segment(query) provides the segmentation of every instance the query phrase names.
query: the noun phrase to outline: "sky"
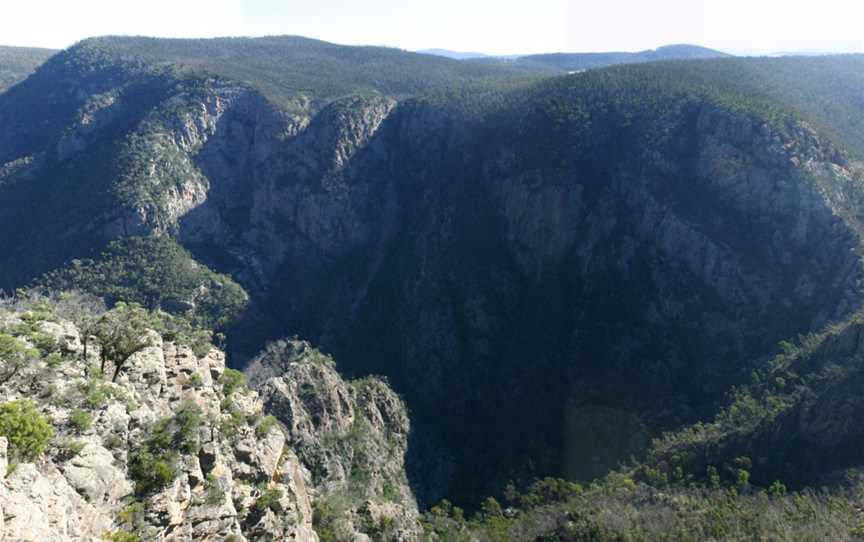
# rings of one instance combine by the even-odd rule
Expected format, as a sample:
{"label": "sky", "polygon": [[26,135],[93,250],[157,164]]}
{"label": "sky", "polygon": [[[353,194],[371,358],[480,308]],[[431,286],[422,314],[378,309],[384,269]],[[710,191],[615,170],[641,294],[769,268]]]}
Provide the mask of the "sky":
{"label": "sky", "polygon": [[801,52],[864,52],[864,0],[627,0],[125,0],[0,0],[0,44],[62,48],[87,37],[110,34],[185,37],[300,35],[345,44],[385,45],[410,50],[437,48],[493,54],[524,54],[561,51],[637,51],[674,43],[691,43],[738,53]]}

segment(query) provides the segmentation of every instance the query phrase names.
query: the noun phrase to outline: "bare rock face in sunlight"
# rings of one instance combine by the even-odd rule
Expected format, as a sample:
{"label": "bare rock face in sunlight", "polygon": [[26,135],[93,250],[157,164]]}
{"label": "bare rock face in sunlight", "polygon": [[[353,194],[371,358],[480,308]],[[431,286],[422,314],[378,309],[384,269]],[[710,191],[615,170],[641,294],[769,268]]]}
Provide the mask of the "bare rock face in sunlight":
{"label": "bare rock face in sunlight", "polygon": [[[205,357],[197,357],[188,347],[165,341],[152,331],[155,340],[128,361],[115,384],[94,375],[100,350],[92,345],[86,359],[80,341],[66,342],[60,362],[35,362],[6,382],[0,392],[0,404],[32,399],[37,411],[52,425],[55,434],[44,457],[9,463],[8,439],[0,438],[0,517],[4,518],[3,540],[26,542],[69,542],[102,540],[104,536],[128,533],[155,540],[262,539],[317,541],[312,524],[312,495],[306,490],[311,474],[289,447],[281,424],[268,421],[259,395],[242,385],[229,388],[219,376],[225,373],[224,356],[213,348]],[[45,328],[62,330],[61,337],[79,337],[78,329],[67,321],[46,322]],[[156,451],[152,441],[168,437],[179,450]],[[151,478],[162,470],[171,477],[153,486]],[[13,325],[24,315],[6,312],[4,321]]]}
{"label": "bare rock face in sunlight", "polygon": [[[652,451],[657,436],[712,419],[741,386],[763,383],[780,342],[850,323],[864,301],[864,125],[860,124],[864,58],[733,59],[690,45],[619,56],[550,55],[460,62],[385,48],[347,47],[287,36],[256,39],[178,40],[111,37],[85,40],[47,60],[34,74],[0,95],[0,254],[0,288],[75,289],[172,313],[189,327],[151,330],[147,346],[128,358],[112,383],[95,378],[86,323],[46,320],[30,330],[51,338],[72,361],[33,363],[0,389],[2,401],[31,398],[58,433],[44,459],[10,468],[0,498],[4,510],[28,502],[47,523],[28,525],[17,512],[2,519],[23,539],[100,536],[129,530],[173,540],[256,539],[335,539],[414,540],[423,532],[419,511],[446,497],[469,507],[550,475],[590,481]],[[837,379],[840,396],[787,397],[769,405],[798,405],[759,426],[693,457],[759,456],[756,443],[797,443],[813,452],[776,459],[787,471],[816,479],[820,458],[855,467],[858,402],[847,393],[858,381]],[[165,439],[193,422],[201,425],[171,446],[187,448],[181,458],[169,457]],[[226,352],[194,348],[207,327]],[[0,320],[4,329],[23,329],[27,318],[11,313]],[[480,516],[514,518],[492,502]],[[783,375],[777,389],[804,386],[795,375]],[[227,365],[248,371],[253,388],[233,385],[243,378]],[[844,351],[842,334],[827,343]]]}
{"label": "bare rock face in sunlight", "polygon": [[[417,521],[417,505],[406,475],[405,465],[410,429],[406,408],[400,398],[383,382],[373,378],[345,382],[337,373],[334,361],[301,340],[273,342],[248,368],[252,385],[257,389],[265,408],[285,426],[288,443],[312,474],[312,483],[320,499],[339,499],[349,495],[349,515],[357,525],[370,521],[374,524],[387,524],[387,536],[395,540],[413,540],[420,536],[420,527]],[[352,528],[348,521],[342,528]],[[358,531],[351,536],[362,536]]]}

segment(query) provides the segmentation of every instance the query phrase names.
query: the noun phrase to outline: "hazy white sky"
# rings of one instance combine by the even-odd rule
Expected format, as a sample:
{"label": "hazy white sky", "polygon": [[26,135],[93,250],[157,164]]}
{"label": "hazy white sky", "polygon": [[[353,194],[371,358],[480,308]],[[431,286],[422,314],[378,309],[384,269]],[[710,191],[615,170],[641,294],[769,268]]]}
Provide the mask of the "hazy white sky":
{"label": "hazy white sky", "polygon": [[128,34],[170,37],[197,37],[286,34],[303,35],[340,43],[385,45],[414,50],[434,47],[499,54],[568,51],[642,50],[670,43],[693,43],[726,50],[795,51],[864,51],[864,0],[368,0],[0,0],[0,44],[62,48],[86,37],[109,34]]}

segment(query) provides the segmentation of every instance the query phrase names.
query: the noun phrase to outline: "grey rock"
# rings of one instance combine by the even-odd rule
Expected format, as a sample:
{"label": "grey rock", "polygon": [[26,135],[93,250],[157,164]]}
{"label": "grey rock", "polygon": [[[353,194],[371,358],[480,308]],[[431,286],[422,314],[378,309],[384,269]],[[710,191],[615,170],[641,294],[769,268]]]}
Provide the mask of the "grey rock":
{"label": "grey rock", "polygon": [[87,442],[84,448],[73,458],[61,467],[64,476],[71,486],[84,496],[91,504],[106,503],[110,505],[117,505],[123,497],[133,493],[133,485],[127,480],[125,472],[114,465],[114,456],[103,447],[92,442]]}

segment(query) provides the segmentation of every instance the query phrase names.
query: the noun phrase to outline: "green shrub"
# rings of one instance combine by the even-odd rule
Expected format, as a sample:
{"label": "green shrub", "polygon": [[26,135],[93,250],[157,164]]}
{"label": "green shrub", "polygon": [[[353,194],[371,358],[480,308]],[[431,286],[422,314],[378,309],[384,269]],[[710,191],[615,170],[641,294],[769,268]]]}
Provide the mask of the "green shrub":
{"label": "green shrub", "polygon": [[32,334],[28,337],[33,346],[39,351],[42,357],[46,357],[54,353],[58,353],[59,345],[55,338],[42,332],[37,332]]}
{"label": "green shrub", "polygon": [[233,442],[239,435],[239,430],[247,422],[242,412],[237,409],[233,404],[229,404],[219,423],[219,429],[223,436]]}
{"label": "green shrub", "polygon": [[130,456],[129,467],[130,476],[136,483],[136,494],[143,495],[153,493],[165,488],[174,480],[177,474],[177,466],[178,452],[193,454],[198,452],[199,446],[198,434],[202,421],[201,411],[193,402],[183,402],[173,417],[160,419],[152,425],[141,447]]}
{"label": "green shrub", "polygon": [[139,531],[144,528],[147,508],[144,502],[133,498],[117,515],[118,522],[129,530],[135,531]]}
{"label": "green shrub", "polygon": [[493,497],[489,497],[481,504],[481,511],[484,518],[503,517],[503,511],[500,505],[497,500]]}
{"label": "green shrub", "polygon": [[561,479],[548,477],[534,482],[529,488],[528,493],[517,498],[520,504],[525,507],[530,508],[565,501],[581,493],[583,488],[577,483],[571,482]]}
{"label": "green shrub", "polygon": [[397,502],[400,500],[401,496],[398,485],[388,479],[383,485],[382,490],[382,496],[387,500],[391,502]]}
{"label": "green shrub", "polygon": [[262,438],[266,437],[277,424],[278,420],[273,416],[268,415],[263,417],[258,423],[255,428],[257,438]]}
{"label": "green shrub", "polygon": [[39,358],[39,352],[35,349],[29,346],[23,341],[13,336],[6,333],[0,333],[0,385],[9,381],[31,360]]}
{"label": "green shrub", "polygon": [[73,440],[66,440],[58,444],[58,459],[62,461],[66,461],[75,457],[81,453],[86,446],[85,442]]}
{"label": "green shrub", "polygon": [[105,405],[116,393],[115,389],[110,385],[95,378],[91,379],[78,385],[78,389],[82,393],[85,404],[90,408],[99,408]]}
{"label": "green shrub", "polygon": [[212,506],[218,506],[224,502],[226,496],[225,492],[221,487],[213,474],[208,474],[205,483],[205,504]]}
{"label": "green shrub", "polygon": [[61,365],[63,361],[63,356],[57,352],[53,352],[46,357],[45,360],[46,363],[49,368],[55,369]]}
{"label": "green shrub", "polygon": [[201,375],[198,373],[193,373],[190,377],[188,382],[190,386],[196,389],[199,389],[203,387],[203,381]]}
{"label": "green shrub", "polygon": [[242,372],[232,369],[226,368],[219,380],[222,387],[223,394],[225,398],[229,398],[237,391],[245,387],[246,383],[246,377]]}
{"label": "green shrub", "polygon": [[0,436],[7,437],[9,444],[9,455],[13,462],[28,461],[33,461],[42,455],[54,433],[54,430],[46,417],[42,416],[30,400],[17,400],[0,405]]}
{"label": "green shrub", "polygon": [[201,410],[193,403],[184,401],[180,406],[173,417],[160,419],[151,426],[144,444],[147,449],[154,452],[180,451],[190,453],[198,453],[198,432],[202,422]]}
{"label": "green shrub", "polygon": [[202,413],[199,407],[195,404],[191,402],[183,402],[175,414],[173,421],[175,428],[174,443],[181,451],[189,453],[197,453],[199,449],[199,430],[202,424]]}
{"label": "green shrub", "polygon": [[125,442],[123,438],[118,435],[114,434],[109,434],[104,437],[103,442],[103,446],[109,450],[118,449],[122,447]]}
{"label": "green shrub", "polygon": [[787,494],[787,488],[785,484],[778,480],[775,480],[768,489],[768,494],[777,497],[781,497]]}
{"label": "green shrub", "polygon": [[147,450],[140,450],[130,455],[129,463],[129,475],[136,483],[135,490],[137,494],[144,495],[155,493],[167,487],[173,482],[177,475],[176,457],[172,454],[154,454]]}
{"label": "green shrub", "polygon": [[125,531],[114,531],[103,535],[103,539],[108,542],[141,542],[140,537],[136,534]]}
{"label": "green shrub", "polygon": [[278,514],[282,512],[282,507],[279,501],[283,498],[283,493],[281,489],[275,488],[269,488],[264,490],[255,502],[253,508],[258,511],[262,512],[268,509]]}
{"label": "green shrub", "polygon": [[338,542],[343,539],[338,523],[339,514],[335,507],[329,502],[325,500],[316,500],[312,505],[312,526],[318,535],[318,539],[322,542]]}
{"label": "green shrub", "polygon": [[69,421],[73,428],[79,433],[88,430],[92,425],[92,414],[84,410],[75,410],[70,416]]}

